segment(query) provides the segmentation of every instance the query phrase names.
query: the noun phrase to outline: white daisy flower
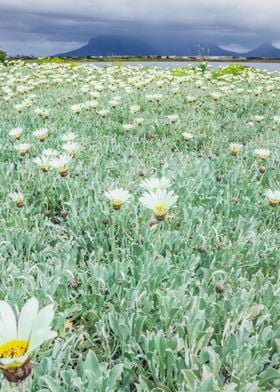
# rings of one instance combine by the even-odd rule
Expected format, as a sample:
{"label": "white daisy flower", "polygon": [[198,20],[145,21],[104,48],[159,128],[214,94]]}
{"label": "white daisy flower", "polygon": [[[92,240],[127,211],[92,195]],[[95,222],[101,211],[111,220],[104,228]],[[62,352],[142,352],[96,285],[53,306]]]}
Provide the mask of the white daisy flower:
{"label": "white daisy flower", "polygon": [[149,102],[153,102],[155,99],[155,95],[151,94],[147,94],[146,97],[148,101]]}
{"label": "white daisy flower", "polygon": [[62,155],[58,157],[54,157],[54,158],[50,160],[50,166],[55,169],[57,170],[61,177],[66,177],[68,174],[69,169],[69,165],[70,163],[72,158],[70,156],[66,155]]}
{"label": "white daisy flower", "polygon": [[100,94],[100,92],[96,91],[91,92],[89,94],[94,98],[92,99],[96,99],[99,98]]}
{"label": "white daisy flower", "polygon": [[23,104],[17,104],[14,106],[16,110],[18,113],[22,113],[22,112],[25,107],[25,105]]}
{"label": "white daisy flower", "polygon": [[232,156],[236,156],[240,150],[241,150],[243,146],[241,144],[235,143],[231,143],[229,147],[230,153]]}
{"label": "white daisy flower", "polygon": [[15,144],[15,149],[19,152],[20,156],[22,156],[26,155],[29,151],[31,147],[32,146],[28,143],[21,143],[16,145]]}
{"label": "white daisy flower", "polygon": [[42,114],[42,118],[47,119],[49,118],[49,112],[50,114],[49,110],[44,109]]}
{"label": "white daisy flower", "polygon": [[262,89],[260,88],[256,88],[258,89],[254,89],[253,91],[255,95],[255,96],[259,96],[262,92]]}
{"label": "white daisy flower", "polygon": [[122,188],[117,188],[111,191],[105,192],[105,197],[106,197],[110,200],[111,200],[113,208],[116,210],[118,210],[121,208],[122,204],[129,200],[129,199],[131,196],[131,194],[126,190]]}
{"label": "white daisy flower", "polygon": [[269,204],[274,207],[278,205],[280,202],[280,191],[278,190],[272,190],[270,189],[265,192],[267,193],[265,193],[269,201]]}
{"label": "white daisy flower", "polygon": [[40,108],[35,108],[34,112],[37,114],[41,117],[45,119],[48,119],[49,117],[49,110]]}
{"label": "white daisy flower", "polygon": [[120,103],[119,100],[113,99],[114,100],[110,100],[109,103],[110,104],[112,108],[116,108],[119,104]]}
{"label": "white daisy flower", "polygon": [[163,95],[161,94],[156,94],[155,93],[154,98],[158,104],[159,102],[160,104],[161,99],[162,101]]}
{"label": "white daisy flower", "polygon": [[69,132],[67,133],[63,135],[62,135],[61,139],[65,142],[67,143],[72,142],[74,142],[77,137],[77,135],[72,132]]}
{"label": "white daisy flower", "polygon": [[259,123],[264,120],[264,116],[259,115],[255,115],[254,120],[255,118],[255,121]]}
{"label": "white daisy flower", "polygon": [[23,132],[23,128],[19,127],[12,129],[9,133],[10,136],[16,138],[14,139],[18,140],[20,139]]}
{"label": "white daisy flower", "polygon": [[178,198],[179,197],[172,192],[174,191],[169,191],[165,190],[158,190],[155,192],[146,192],[140,199],[140,201],[143,205],[145,207],[152,210],[154,213],[155,217],[157,220],[161,220],[165,219],[169,209],[175,204]]}
{"label": "white daisy flower", "polygon": [[254,150],[254,154],[257,158],[258,157],[263,160],[267,160],[270,154],[270,150],[266,149],[256,149]]}
{"label": "white daisy flower", "polygon": [[134,127],[134,125],[132,124],[123,124],[122,126],[124,130],[128,132],[129,131],[133,129]]}
{"label": "white daisy flower", "polygon": [[187,102],[192,103],[196,102],[196,97],[192,96],[187,96],[186,98]]}
{"label": "white daisy flower", "polygon": [[188,132],[184,132],[183,131],[182,136],[184,139],[185,140],[189,140],[193,139],[193,134]]}
{"label": "white daisy flower", "polygon": [[97,101],[93,100],[89,101],[88,101],[84,103],[83,107],[87,110],[92,109],[96,109],[99,103]]}
{"label": "white daisy flower", "polygon": [[102,84],[97,84],[95,87],[97,91],[98,92],[102,92],[105,88],[106,87]]}
{"label": "white daisy flower", "polygon": [[74,104],[70,106],[71,111],[75,113],[76,114],[80,114],[81,110],[81,105],[79,104]]}
{"label": "white daisy flower", "polygon": [[49,132],[47,128],[41,128],[37,130],[36,129],[33,133],[33,137],[34,135],[40,142],[44,142],[48,133]]}
{"label": "white daisy flower", "polygon": [[33,159],[33,162],[40,168],[42,172],[47,172],[49,170],[50,162],[50,158],[48,156],[44,155],[41,157],[37,157]]}
{"label": "white daisy flower", "polygon": [[216,101],[220,99],[221,97],[223,95],[217,92],[213,92],[211,95],[211,98]]}
{"label": "white daisy flower", "polygon": [[40,344],[57,336],[56,332],[52,331],[50,325],[54,316],[53,305],[48,305],[39,311],[38,300],[33,297],[26,302],[20,313],[18,321],[10,305],[4,301],[0,301],[0,367],[8,381],[16,383],[22,381],[31,374],[31,362],[32,352],[39,348]]}
{"label": "white daisy flower", "polygon": [[140,117],[139,118],[135,118],[134,121],[135,124],[139,126],[140,126],[144,124],[144,118]]}
{"label": "white daisy flower", "polygon": [[62,149],[63,149],[67,152],[69,156],[73,157],[75,156],[77,151],[79,150],[80,146],[78,143],[70,142],[67,143],[63,145],[62,144]]}
{"label": "white daisy flower", "polygon": [[102,109],[98,111],[97,114],[99,114],[102,118],[106,118],[109,112],[110,111],[106,109]]}
{"label": "white daisy flower", "polygon": [[171,124],[172,124],[176,123],[179,119],[179,116],[176,114],[171,114],[173,115],[168,115],[167,118]]}
{"label": "white daisy flower", "polygon": [[140,106],[138,105],[131,105],[130,107],[130,111],[133,115],[134,114],[140,111]]}
{"label": "white daisy flower", "polygon": [[24,199],[24,195],[20,192],[15,192],[10,195],[11,198],[15,203],[18,208],[22,208],[23,207],[25,203]]}

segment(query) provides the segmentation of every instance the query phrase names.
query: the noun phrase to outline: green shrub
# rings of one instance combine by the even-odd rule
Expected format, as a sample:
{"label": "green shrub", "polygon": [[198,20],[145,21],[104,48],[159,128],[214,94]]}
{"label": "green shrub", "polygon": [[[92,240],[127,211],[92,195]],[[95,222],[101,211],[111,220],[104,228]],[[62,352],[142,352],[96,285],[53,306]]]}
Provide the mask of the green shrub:
{"label": "green shrub", "polygon": [[64,60],[62,58],[56,57],[42,57],[38,59],[40,64],[46,63],[50,63],[59,64],[63,63]]}
{"label": "green shrub", "polygon": [[213,78],[217,79],[222,77],[226,75],[232,75],[237,76],[242,74],[248,70],[248,67],[238,64],[231,64],[227,66],[221,67],[216,71],[213,72]]}
{"label": "green shrub", "polygon": [[0,63],[5,63],[5,62],[7,58],[7,53],[5,51],[1,50],[0,51]]}
{"label": "green shrub", "polygon": [[187,76],[189,73],[189,68],[174,68],[170,69],[170,74],[171,72],[172,76],[176,76],[180,77]]}

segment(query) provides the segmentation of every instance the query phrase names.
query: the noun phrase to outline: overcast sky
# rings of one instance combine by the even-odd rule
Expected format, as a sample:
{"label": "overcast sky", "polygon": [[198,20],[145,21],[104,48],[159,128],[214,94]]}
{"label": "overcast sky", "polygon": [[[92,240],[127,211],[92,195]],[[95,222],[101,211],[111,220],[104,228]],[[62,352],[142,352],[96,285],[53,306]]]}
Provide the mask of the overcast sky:
{"label": "overcast sky", "polygon": [[149,40],[192,41],[197,43],[214,42],[225,48],[233,50],[245,51],[253,48],[264,42],[273,42],[280,47],[280,0],[133,0],[0,0],[0,46],[11,55],[20,54],[49,55],[77,48],[85,44],[90,38],[106,34],[127,35]]}

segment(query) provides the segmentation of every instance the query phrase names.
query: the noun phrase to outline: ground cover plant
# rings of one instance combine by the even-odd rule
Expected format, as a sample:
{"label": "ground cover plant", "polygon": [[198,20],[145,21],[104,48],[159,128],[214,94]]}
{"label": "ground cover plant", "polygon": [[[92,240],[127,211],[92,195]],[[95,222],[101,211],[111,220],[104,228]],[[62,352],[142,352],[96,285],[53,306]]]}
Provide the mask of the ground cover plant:
{"label": "ground cover plant", "polygon": [[[279,391],[280,324],[279,315],[279,206],[280,73],[266,73],[245,68],[224,70],[214,74],[205,67],[166,71],[157,68],[116,66],[105,68],[56,63],[26,64],[19,61],[0,67],[0,164],[1,228],[0,299],[9,302],[15,312],[34,296],[41,306],[54,305],[54,318],[48,338],[32,357],[32,375],[25,380],[29,391],[73,392],[78,391],[229,392]],[[7,305],[0,304],[0,367],[5,357],[3,327],[7,321],[3,315]],[[1,378],[1,389],[5,387],[7,379]],[[36,299],[26,304],[37,306]]]}

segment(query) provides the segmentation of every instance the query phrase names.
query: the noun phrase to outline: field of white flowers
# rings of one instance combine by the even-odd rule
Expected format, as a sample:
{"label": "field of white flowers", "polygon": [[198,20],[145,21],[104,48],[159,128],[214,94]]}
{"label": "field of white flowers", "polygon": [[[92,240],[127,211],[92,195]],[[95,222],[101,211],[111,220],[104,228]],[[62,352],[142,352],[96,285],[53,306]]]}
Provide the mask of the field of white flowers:
{"label": "field of white flowers", "polygon": [[[280,384],[279,252],[280,180],[279,164],[280,122],[280,74],[241,69],[234,75],[230,72],[212,72],[206,68],[164,71],[154,68],[112,66],[107,68],[61,64],[27,64],[16,62],[0,68],[0,193],[1,197],[0,258],[0,366],[11,383],[2,377],[0,385],[17,388],[16,381],[29,375],[32,367],[24,365],[25,376],[12,380],[14,368],[5,366],[23,355],[30,363],[31,355],[26,350],[33,347],[32,374],[24,381],[26,390],[34,392],[133,392],[241,392],[278,391]],[[29,299],[18,322],[19,330],[25,327],[26,345],[18,344],[24,337],[9,335],[16,322],[7,302],[17,314]],[[35,320],[37,305],[47,306],[48,317],[41,322]],[[45,335],[34,343],[33,337]]]}

